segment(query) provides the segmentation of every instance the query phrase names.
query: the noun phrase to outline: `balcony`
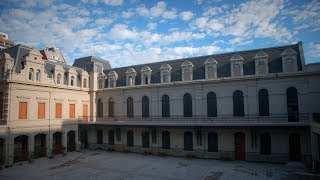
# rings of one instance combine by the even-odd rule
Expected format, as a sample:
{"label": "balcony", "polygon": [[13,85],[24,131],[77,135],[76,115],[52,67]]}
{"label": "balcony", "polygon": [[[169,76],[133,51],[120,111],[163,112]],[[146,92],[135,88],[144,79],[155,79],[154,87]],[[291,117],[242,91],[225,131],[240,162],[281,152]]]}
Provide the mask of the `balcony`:
{"label": "balcony", "polygon": [[227,116],[211,117],[203,116],[183,117],[179,116],[163,117],[152,116],[148,117],[79,117],[80,123],[85,124],[90,124],[113,125],[147,125],[170,126],[310,126],[312,116],[308,114],[300,114],[298,120],[299,121],[288,121],[288,117],[287,114],[275,114],[277,115],[263,116],[247,116],[241,117]]}

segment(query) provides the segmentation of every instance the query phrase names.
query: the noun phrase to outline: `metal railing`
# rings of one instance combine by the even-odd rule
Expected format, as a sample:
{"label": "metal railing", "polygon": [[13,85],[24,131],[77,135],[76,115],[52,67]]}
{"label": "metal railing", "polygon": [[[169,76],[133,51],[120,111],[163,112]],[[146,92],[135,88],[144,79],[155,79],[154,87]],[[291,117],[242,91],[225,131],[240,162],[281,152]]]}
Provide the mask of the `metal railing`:
{"label": "metal railing", "polygon": [[235,116],[224,116],[214,117],[200,116],[184,117],[180,116],[162,117],[157,116],[143,117],[125,117],[121,116],[113,117],[108,117],[106,116],[100,117],[96,116],[92,117],[85,116],[87,117],[80,116],[79,121],[83,123],[109,124],[128,125],[135,125],[133,124],[142,125],[147,125],[151,124],[158,125],[156,124],[163,125],[180,125],[189,124],[200,125],[200,124],[204,125],[208,124],[209,125],[240,125],[238,126],[245,125],[310,125],[312,116],[309,114],[300,114],[297,119],[290,119],[287,114],[275,114],[268,116],[243,116],[239,117]]}

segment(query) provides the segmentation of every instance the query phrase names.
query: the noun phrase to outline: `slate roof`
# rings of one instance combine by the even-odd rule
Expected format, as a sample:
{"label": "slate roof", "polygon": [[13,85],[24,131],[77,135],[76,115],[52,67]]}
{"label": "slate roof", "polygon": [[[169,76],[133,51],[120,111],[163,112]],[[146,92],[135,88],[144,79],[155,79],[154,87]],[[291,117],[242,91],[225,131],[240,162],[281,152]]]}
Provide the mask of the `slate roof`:
{"label": "slate roof", "polygon": [[[161,65],[168,63],[172,68],[171,73],[171,82],[182,81],[181,76],[182,74],[181,69],[181,65],[184,61],[188,60],[194,65],[193,70],[193,79],[196,80],[205,79],[205,67],[204,63],[208,58],[212,58],[216,59],[218,63],[217,72],[217,77],[230,77],[231,75],[230,59],[235,55],[239,54],[243,59],[244,64],[243,67],[244,75],[255,75],[255,63],[254,58],[258,52],[260,55],[262,51],[269,56],[268,59],[269,73],[278,73],[282,72],[282,58],[281,54],[288,48],[291,48],[297,52],[298,71],[302,70],[301,60],[300,58],[299,43],[291,45],[283,46],[266,48],[251,50],[234,52],[219,54],[196,57],[165,61],[152,63],[129,66],[104,70],[104,73],[107,74],[112,70],[118,73],[117,87],[126,86],[126,72],[128,68],[134,68],[137,73],[135,81],[135,85],[141,85],[141,72],[142,67],[147,66],[152,69],[151,84],[160,83],[160,71]],[[106,88],[108,86],[106,80],[105,84]]]}

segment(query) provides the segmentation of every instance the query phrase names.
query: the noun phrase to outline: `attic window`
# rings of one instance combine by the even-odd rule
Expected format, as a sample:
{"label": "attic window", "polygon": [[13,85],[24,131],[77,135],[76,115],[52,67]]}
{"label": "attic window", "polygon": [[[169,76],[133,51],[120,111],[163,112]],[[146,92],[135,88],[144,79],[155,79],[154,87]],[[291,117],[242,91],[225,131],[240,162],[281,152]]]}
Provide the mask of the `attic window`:
{"label": "attic window", "polygon": [[61,75],[60,72],[57,76],[57,84],[61,84]]}
{"label": "attic window", "polygon": [[74,86],[74,76],[71,77],[70,85],[73,86]]}

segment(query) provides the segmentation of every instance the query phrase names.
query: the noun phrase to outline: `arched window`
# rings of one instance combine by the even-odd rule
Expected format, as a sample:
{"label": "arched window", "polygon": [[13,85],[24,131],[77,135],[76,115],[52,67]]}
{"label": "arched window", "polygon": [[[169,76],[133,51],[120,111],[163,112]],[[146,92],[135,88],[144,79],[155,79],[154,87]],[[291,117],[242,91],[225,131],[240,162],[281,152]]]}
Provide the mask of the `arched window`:
{"label": "arched window", "polygon": [[127,100],[127,117],[133,117],[134,115],[134,110],[133,112],[134,108],[133,103],[133,98],[132,97],[128,97]]}
{"label": "arched window", "polygon": [[109,98],[109,105],[108,103],[109,107],[109,117],[114,117],[114,102],[112,98]]}
{"label": "arched window", "polygon": [[34,72],[34,71],[31,67],[29,70],[29,80],[33,80]]}
{"label": "arched window", "polygon": [[149,98],[147,96],[143,96],[142,101],[142,117],[149,117]]}
{"label": "arched window", "polygon": [[184,150],[187,151],[193,151],[193,136],[191,132],[185,132],[184,135]]}
{"label": "arched window", "polygon": [[214,132],[209,132],[208,135],[208,152],[218,152],[218,137],[216,133]]}
{"label": "arched window", "polygon": [[183,101],[184,113],[184,117],[192,117],[192,97],[189,93],[185,93],[187,94],[184,94]]}
{"label": "arched window", "polygon": [[162,117],[170,117],[170,100],[168,95],[163,95],[162,98]]}
{"label": "arched window", "polygon": [[71,76],[70,81],[70,85],[73,86],[74,86],[74,76]]}
{"label": "arched window", "polygon": [[292,87],[291,87],[287,89],[287,105],[288,121],[290,122],[299,121],[299,114],[298,97],[298,93],[296,88]]}
{"label": "arched window", "polygon": [[162,134],[162,149],[170,149],[170,132],[168,131],[163,131]]}
{"label": "arched window", "polygon": [[83,88],[87,88],[87,79],[85,77],[83,80]]}
{"label": "arched window", "polygon": [[114,134],[115,134],[113,130],[109,130],[108,135],[108,144],[110,145],[114,145]]}
{"label": "arched window", "polygon": [[40,70],[37,70],[36,73],[36,81],[40,81]]}
{"label": "arched window", "polygon": [[131,131],[130,129],[127,133],[127,146],[129,147],[133,147],[134,145],[134,137],[132,129]]}
{"label": "arched window", "polygon": [[100,100],[99,98],[98,102],[97,106],[98,104],[97,113],[98,117],[103,117],[103,103],[101,99]]}
{"label": "arched window", "polygon": [[150,145],[149,140],[149,132],[146,131],[142,133],[142,147],[145,148],[149,148],[149,143]]}
{"label": "arched window", "polygon": [[268,91],[265,89],[260,89],[258,93],[259,105],[259,116],[269,116],[269,100]]}
{"label": "arched window", "polygon": [[242,91],[238,90],[233,93],[233,106],[234,116],[244,116],[244,102],[243,95]]}
{"label": "arched window", "polygon": [[61,75],[60,72],[57,76],[57,84],[61,84]]}
{"label": "arched window", "polygon": [[270,155],[271,153],[271,141],[270,134],[268,133],[264,133],[260,135],[260,154],[263,155]]}
{"label": "arched window", "polygon": [[217,103],[216,94],[213,92],[209,92],[207,95],[207,113],[208,117],[217,117]]}

